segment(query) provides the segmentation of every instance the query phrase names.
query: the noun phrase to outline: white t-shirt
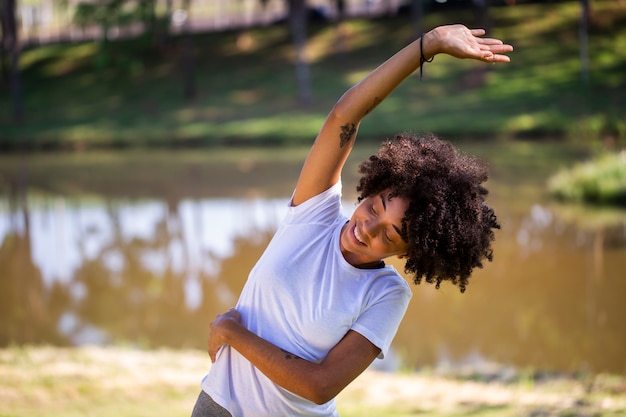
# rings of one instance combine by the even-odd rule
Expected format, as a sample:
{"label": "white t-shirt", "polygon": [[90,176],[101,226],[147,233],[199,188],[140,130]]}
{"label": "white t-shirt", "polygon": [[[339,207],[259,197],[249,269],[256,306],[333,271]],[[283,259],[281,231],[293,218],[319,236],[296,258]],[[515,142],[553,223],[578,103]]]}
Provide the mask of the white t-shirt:
{"label": "white t-shirt", "polygon": [[[244,326],[262,338],[289,352],[312,362],[320,362],[350,329],[358,332],[381,349],[381,359],[388,350],[412,295],[407,283],[391,265],[375,269],[359,269],[349,264],[342,255],[339,242],[341,228],[349,220],[341,213],[341,180],[333,187],[295,207],[289,206],[286,217],[262,256],[252,270],[244,287],[237,305]],[[226,347],[221,352],[202,383],[203,390],[235,417],[322,416],[337,416],[335,400],[319,405],[290,392],[272,382],[234,349]]]}

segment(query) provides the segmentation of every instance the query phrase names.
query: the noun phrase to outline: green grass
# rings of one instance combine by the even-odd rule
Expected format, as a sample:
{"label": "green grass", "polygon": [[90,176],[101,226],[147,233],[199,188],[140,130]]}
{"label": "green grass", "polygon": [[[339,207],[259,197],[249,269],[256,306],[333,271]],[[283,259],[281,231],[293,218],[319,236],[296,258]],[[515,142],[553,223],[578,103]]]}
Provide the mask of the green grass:
{"label": "green grass", "polygon": [[[335,45],[339,32],[335,25],[314,25],[309,28],[309,52],[315,101],[306,108],[298,104],[289,32],[283,26],[272,26],[245,31],[197,34],[193,38],[197,95],[193,103],[183,100],[181,65],[184,40],[175,38],[159,49],[150,48],[145,40],[43,46],[22,52],[22,71],[25,119],[17,123],[10,118],[10,94],[0,94],[0,148],[13,149],[24,146],[32,149],[209,145],[239,143],[256,144],[310,143],[332,105],[344,91],[410,40],[413,26],[404,18],[388,19],[346,21],[344,28],[346,51],[339,51]],[[492,65],[440,56],[425,67],[422,82],[415,75],[389,97],[361,126],[361,138],[380,139],[401,130],[431,131],[446,137],[561,137],[584,141],[607,138],[623,142],[626,136],[626,23],[626,7],[623,2],[610,0],[594,3],[595,19],[590,31],[591,74],[588,84],[581,81],[578,45],[578,2],[563,2],[491,8],[493,35],[513,44],[512,64]],[[428,14],[424,25],[428,28],[450,21],[474,26],[474,18],[469,10]]]}
{"label": "green grass", "polygon": [[552,195],[563,201],[608,206],[619,206],[626,207],[626,152],[606,153],[596,157],[592,160],[578,164],[568,169],[560,171],[549,180],[549,189]]}

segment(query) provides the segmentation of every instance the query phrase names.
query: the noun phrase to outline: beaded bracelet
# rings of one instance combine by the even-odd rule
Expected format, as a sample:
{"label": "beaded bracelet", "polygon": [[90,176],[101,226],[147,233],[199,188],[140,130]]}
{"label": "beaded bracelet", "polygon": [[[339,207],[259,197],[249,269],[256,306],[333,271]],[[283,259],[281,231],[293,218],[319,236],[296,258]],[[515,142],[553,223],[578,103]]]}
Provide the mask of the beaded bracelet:
{"label": "beaded bracelet", "polygon": [[424,32],[420,37],[420,80],[422,79],[423,71],[423,65],[428,62],[429,63],[433,61],[434,57],[434,54],[430,59],[426,59],[423,52],[423,44]]}

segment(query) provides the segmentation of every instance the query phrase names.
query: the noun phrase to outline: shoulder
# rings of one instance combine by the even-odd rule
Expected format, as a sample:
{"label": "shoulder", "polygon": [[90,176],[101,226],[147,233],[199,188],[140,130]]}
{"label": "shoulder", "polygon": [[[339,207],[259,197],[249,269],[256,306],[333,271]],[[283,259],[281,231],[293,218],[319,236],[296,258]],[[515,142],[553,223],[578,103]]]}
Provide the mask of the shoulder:
{"label": "shoulder", "polygon": [[334,222],[341,214],[341,208],[342,186],[341,181],[339,181],[326,190],[297,205],[293,205],[293,196],[290,200],[285,221],[285,223],[316,222],[329,223]]}
{"label": "shoulder", "polygon": [[367,287],[365,300],[365,304],[387,303],[390,299],[392,303],[397,302],[402,305],[407,304],[412,297],[412,291],[408,283],[393,266],[387,266],[374,270],[370,273],[368,278],[363,281]]}

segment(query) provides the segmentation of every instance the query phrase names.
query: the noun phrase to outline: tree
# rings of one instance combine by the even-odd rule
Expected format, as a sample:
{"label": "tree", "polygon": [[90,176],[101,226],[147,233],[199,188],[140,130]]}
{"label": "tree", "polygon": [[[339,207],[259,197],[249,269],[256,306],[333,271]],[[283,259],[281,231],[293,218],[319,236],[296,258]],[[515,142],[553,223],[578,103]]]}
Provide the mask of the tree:
{"label": "tree", "polygon": [[414,35],[415,40],[422,35],[424,31],[423,23],[424,11],[424,0],[411,0],[411,20],[413,27]]}
{"label": "tree", "polygon": [[17,29],[16,8],[16,0],[0,0],[0,15],[2,27],[2,42],[1,46],[3,61],[3,72],[6,64],[6,57],[9,56],[10,66],[8,74],[13,103],[13,116],[15,120],[21,120],[23,116],[22,95],[19,65],[20,57],[20,48]]}
{"label": "tree", "polygon": [[8,37],[8,28],[6,23],[5,12],[5,5],[3,0],[0,0],[0,27],[1,31],[0,33],[1,37],[0,44],[0,64],[1,70],[0,87],[2,88],[9,84],[9,72],[8,51],[6,47],[6,41]]}
{"label": "tree", "polygon": [[[306,0],[285,0],[288,10],[288,22],[293,41],[294,49],[296,78],[299,102],[303,105],[309,105],[312,101],[313,97],[311,83],[311,79],[308,60],[306,54],[307,32],[307,24],[309,16]],[[266,11],[269,0],[259,0],[262,10]],[[343,4],[343,0],[337,0],[338,2]]]}
{"label": "tree", "polygon": [[579,41],[580,49],[581,71],[581,78],[585,84],[589,82],[589,59],[588,36],[588,29],[590,17],[590,5],[589,0],[580,0],[581,8],[581,16],[579,26]]}
{"label": "tree", "polygon": [[312,92],[310,74],[308,60],[306,54],[306,42],[307,36],[306,32],[307,16],[307,12],[305,0],[287,0],[289,5],[289,22],[293,38],[295,53],[295,66],[299,100],[301,104],[306,105],[310,104],[312,100]]}
{"label": "tree", "polygon": [[335,1],[338,17],[338,18],[341,22],[345,18],[346,8],[346,4],[345,0],[337,0]]}
{"label": "tree", "polygon": [[183,0],[183,9],[187,12],[182,29],[182,64],[181,62],[183,78],[183,96],[186,101],[190,102],[194,100],[196,96],[195,67],[195,62],[193,54],[193,38],[191,34],[190,25],[189,12],[191,8],[191,0]]}

